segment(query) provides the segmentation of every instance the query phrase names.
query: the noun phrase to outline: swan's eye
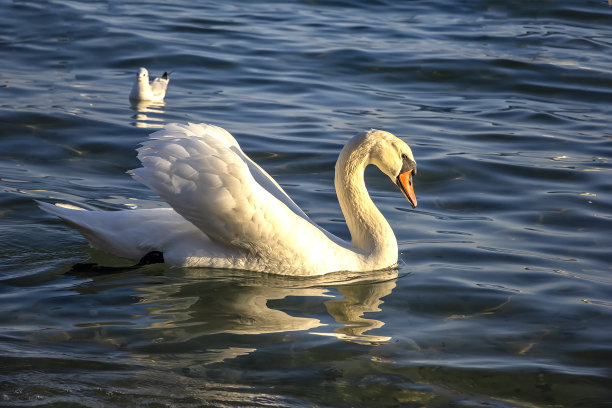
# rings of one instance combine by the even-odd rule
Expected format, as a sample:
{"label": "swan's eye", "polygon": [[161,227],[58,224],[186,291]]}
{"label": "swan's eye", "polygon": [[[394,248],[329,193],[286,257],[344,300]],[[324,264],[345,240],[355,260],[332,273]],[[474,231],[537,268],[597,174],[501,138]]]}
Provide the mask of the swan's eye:
{"label": "swan's eye", "polygon": [[416,164],[413,159],[410,158],[404,153],[401,154],[402,162],[402,171],[411,171],[414,177],[417,173]]}

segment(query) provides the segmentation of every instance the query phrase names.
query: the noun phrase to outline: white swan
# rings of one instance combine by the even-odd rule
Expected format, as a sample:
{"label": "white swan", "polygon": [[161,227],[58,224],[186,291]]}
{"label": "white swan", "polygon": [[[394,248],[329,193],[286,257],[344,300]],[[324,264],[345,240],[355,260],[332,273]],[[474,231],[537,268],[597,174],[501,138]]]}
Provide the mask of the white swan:
{"label": "white swan", "polygon": [[413,207],[417,204],[412,185],[412,175],[416,173],[416,163],[408,145],[390,133],[378,130],[372,130],[351,139],[341,151],[335,168],[335,185],[340,205],[352,237],[352,242],[346,242],[317,226],[266,172],[243,153],[234,137],[222,128],[204,124],[169,124],[162,130],[153,133],[137,152],[143,167],[131,171],[132,176],[158,193],[173,208],[111,211],[87,211],[39,202],[41,208],[60,217],[79,229],[94,247],[122,257],[137,259],[151,251],[162,251],[165,263],[176,266],[228,268],[252,270],[288,275],[318,275],[335,271],[369,271],[395,267],[398,257],[398,245],[392,229],[369,197],[364,180],[364,171],[367,165],[374,164],[399,186]]}
{"label": "white swan", "polygon": [[149,83],[149,74],[147,68],[141,67],[133,84],[129,97],[130,101],[134,102],[143,101],[153,101],[160,102],[164,100],[169,80],[169,74],[166,72],[160,77],[154,79],[153,82]]}

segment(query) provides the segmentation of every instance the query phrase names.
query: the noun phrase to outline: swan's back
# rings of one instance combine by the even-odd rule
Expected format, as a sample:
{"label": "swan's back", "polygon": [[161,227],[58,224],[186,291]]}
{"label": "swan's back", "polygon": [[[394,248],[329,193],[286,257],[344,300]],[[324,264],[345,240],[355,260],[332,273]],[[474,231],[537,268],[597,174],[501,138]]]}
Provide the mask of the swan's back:
{"label": "swan's back", "polygon": [[216,243],[250,253],[255,263],[266,260],[280,267],[290,268],[295,264],[312,265],[318,263],[328,266],[325,261],[310,259],[314,256],[337,258],[329,262],[338,262],[349,245],[315,225],[268,174],[244,154],[233,136],[222,128],[203,124],[173,124],[160,131],[153,133],[137,152],[143,167],[131,171],[134,177],[156,192],[178,213],[202,231]]}

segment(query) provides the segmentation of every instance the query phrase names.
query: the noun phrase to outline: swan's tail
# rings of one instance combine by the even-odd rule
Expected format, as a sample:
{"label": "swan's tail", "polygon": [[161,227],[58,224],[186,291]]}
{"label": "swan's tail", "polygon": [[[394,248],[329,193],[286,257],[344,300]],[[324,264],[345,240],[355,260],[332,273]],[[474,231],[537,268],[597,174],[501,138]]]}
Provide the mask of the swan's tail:
{"label": "swan's tail", "polygon": [[135,247],[134,240],[130,238],[130,234],[126,234],[125,228],[121,228],[123,211],[109,212],[111,211],[89,211],[79,207],[67,204],[53,204],[37,201],[37,203],[41,209],[60,218],[78,230],[89,242],[94,247],[121,257],[133,259],[138,259],[147,251]]}
{"label": "swan's tail", "polygon": [[163,208],[109,211],[91,211],[67,204],[53,204],[36,201],[41,209],[60,218],[77,229],[90,243],[93,247],[120,257],[137,260],[141,258],[152,251],[162,251],[165,260],[174,265],[183,265],[185,257],[205,253],[209,256],[220,256],[221,250],[204,234],[196,227],[170,208]]}

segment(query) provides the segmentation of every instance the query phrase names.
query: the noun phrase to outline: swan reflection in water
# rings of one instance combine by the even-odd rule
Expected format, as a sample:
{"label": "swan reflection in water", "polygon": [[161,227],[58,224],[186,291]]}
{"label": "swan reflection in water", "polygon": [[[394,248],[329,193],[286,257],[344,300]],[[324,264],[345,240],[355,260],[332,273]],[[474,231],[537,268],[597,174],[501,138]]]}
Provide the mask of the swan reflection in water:
{"label": "swan reflection in water", "polygon": [[[356,278],[355,274],[335,273],[315,278],[295,278],[249,272],[233,272],[205,269],[184,269],[175,271],[181,276],[171,282],[138,288],[139,303],[145,307],[152,322],[145,329],[155,336],[156,342],[161,343],[185,344],[202,336],[220,334],[258,335],[309,330],[311,334],[335,337],[342,340],[363,344],[376,345],[390,341],[391,337],[367,333],[383,326],[384,322],[371,318],[365,318],[364,313],[379,312],[384,297],[390,294],[396,285],[397,269],[370,273],[366,278]],[[219,348],[208,349],[208,363],[222,360],[253,352],[253,348],[232,347],[228,344]],[[327,313],[320,311],[322,303]],[[328,319],[330,315],[336,323]],[[166,274],[174,272],[167,270]]]}
{"label": "swan reflection in water", "polygon": [[164,127],[164,119],[160,116],[165,113],[165,103],[162,101],[139,101],[131,103],[131,109],[136,112],[131,117],[133,120],[132,125],[139,128],[146,128],[155,129]]}

